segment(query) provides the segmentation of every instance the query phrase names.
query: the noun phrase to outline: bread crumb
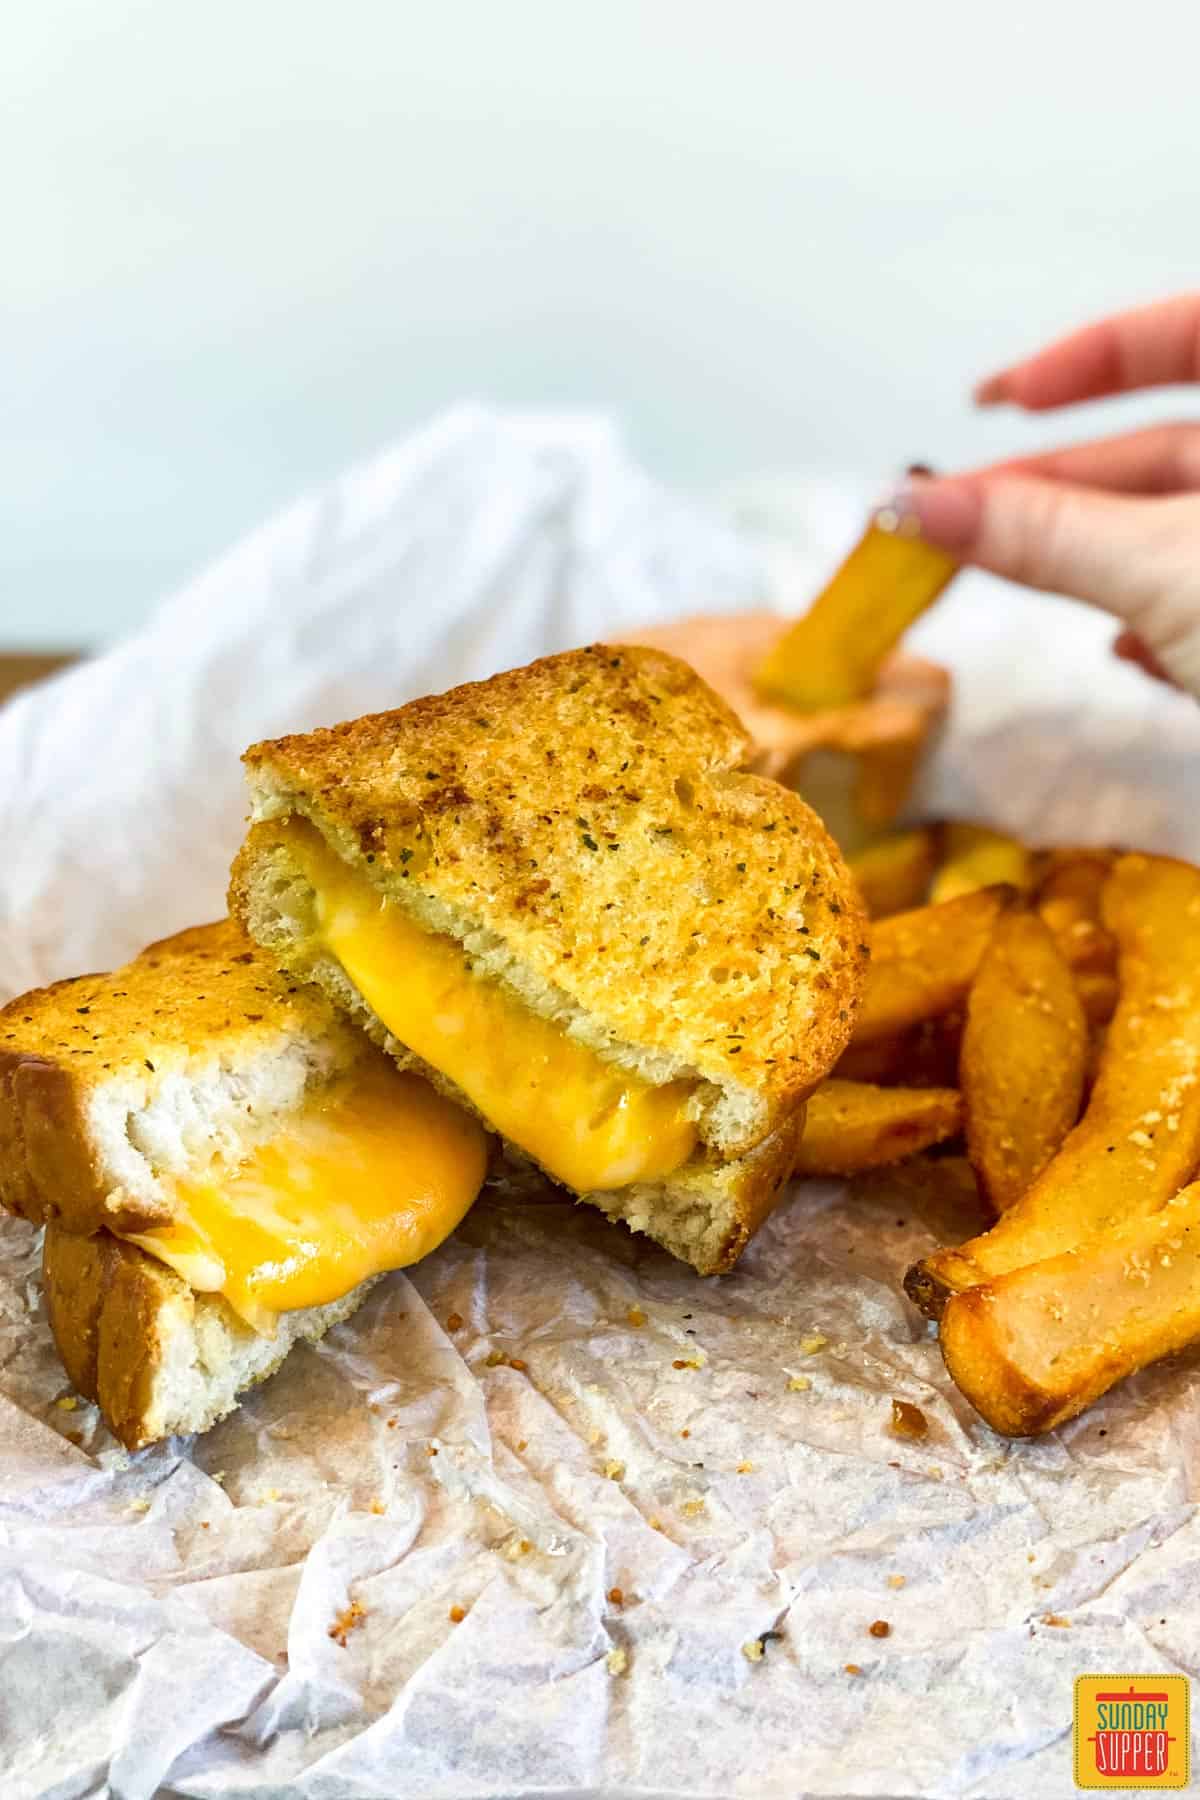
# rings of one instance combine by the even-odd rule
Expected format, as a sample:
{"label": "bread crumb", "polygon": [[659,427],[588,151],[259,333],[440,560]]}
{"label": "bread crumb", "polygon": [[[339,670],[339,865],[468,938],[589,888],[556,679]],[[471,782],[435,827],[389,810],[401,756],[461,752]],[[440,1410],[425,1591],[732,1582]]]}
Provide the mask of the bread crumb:
{"label": "bread crumb", "polygon": [[210,1522],[206,1520],[200,1522],[200,1528],[206,1530],[210,1529]]}
{"label": "bread crumb", "polygon": [[455,1604],[449,1608],[448,1618],[450,1622],[454,1624],[462,1623],[466,1616],[466,1611],[461,1605]]}
{"label": "bread crumb", "polygon": [[281,1492],[277,1488],[271,1487],[262,1490],[259,1496],[260,1503],[274,1503],[279,1501],[282,1497]]}
{"label": "bread crumb", "polygon": [[663,1521],[658,1517],[650,1517],[649,1522],[651,1529],[660,1532],[664,1531]]}
{"label": "bread crumb", "polygon": [[646,1321],[646,1316],[643,1310],[638,1306],[631,1306],[628,1310],[626,1316],[627,1323],[633,1327],[642,1327]]}
{"label": "bread crumb", "polygon": [[226,1480],[226,1470],[222,1470],[211,1473],[210,1479],[219,1486],[224,1487]]}
{"label": "bread crumb", "polygon": [[456,1311],[451,1313],[447,1316],[446,1323],[446,1328],[448,1332],[454,1333],[461,1330],[464,1322],[462,1316]]}
{"label": "bread crumb", "polygon": [[694,1370],[701,1369],[704,1365],[702,1354],[688,1358],[679,1358],[673,1359],[672,1366],[674,1370]]}
{"label": "bread crumb", "polygon": [[754,1472],[754,1466],[752,1462],[746,1461],[742,1461],[737,1466],[736,1472],[739,1474],[746,1474]]}
{"label": "bread crumb", "polygon": [[809,1377],[801,1375],[789,1377],[788,1384],[788,1391],[801,1392],[810,1390],[813,1385]]}
{"label": "bread crumb", "polygon": [[680,1436],[682,1439],[686,1439],[690,1438],[690,1429],[684,1427],[680,1432]]}
{"label": "bread crumb", "polygon": [[881,1619],[876,1619],[869,1627],[869,1632],[873,1637],[881,1639],[891,1635],[891,1627],[888,1621]]}
{"label": "bread crumb", "polygon": [[1070,1620],[1063,1616],[1055,1614],[1048,1614],[1043,1616],[1042,1623],[1047,1626],[1059,1628],[1070,1628]]}
{"label": "bread crumb", "polygon": [[703,1497],[691,1497],[683,1502],[680,1511],[687,1517],[696,1517],[706,1512],[706,1502]]}
{"label": "bread crumb", "polygon": [[628,1653],[624,1647],[618,1646],[608,1652],[605,1661],[609,1676],[618,1677],[626,1672],[628,1665]]}
{"label": "bread crumb", "polygon": [[625,1473],[625,1463],[616,1459],[610,1459],[605,1463],[603,1472],[606,1478],[617,1481],[623,1480]]}
{"label": "bread crumb", "polygon": [[888,1577],[888,1586],[893,1589],[898,1590],[903,1588],[906,1584],[906,1577],[901,1574],[893,1574]]}
{"label": "bread crumb", "polygon": [[386,1509],[384,1502],[378,1498],[374,1498],[370,1503],[369,1509],[372,1514],[381,1515],[385,1513]]}
{"label": "bread crumb", "polygon": [[515,1448],[518,1453],[525,1451],[527,1447],[527,1440],[523,1438],[518,1441]]}
{"label": "bread crumb", "polygon": [[361,1603],[354,1599],[328,1629],[328,1636],[344,1648],[350,1633],[359,1628],[365,1620],[366,1612]]}
{"label": "bread crumb", "polygon": [[127,1510],[134,1513],[141,1514],[147,1513],[150,1509],[151,1505],[150,1499],[145,1497],[140,1497],[129,1502]]}
{"label": "bread crumb", "polygon": [[806,1335],[800,1342],[799,1347],[803,1354],[808,1355],[815,1354],[828,1345],[827,1335],[817,1332]]}
{"label": "bread crumb", "polygon": [[439,1452],[437,1445],[431,1445],[427,1447],[427,1455],[431,1458],[437,1456]]}
{"label": "bread crumb", "polygon": [[485,1359],[485,1366],[489,1368],[494,1368],[506,1364],[508,1360],[506,1355],[503,1351],[495,1350],[489,1351]]}
{"label": "bread crumb", "polygon": [[608,1590],[607,1598],[610,1604],[619,1607],[623,1605],[624,1601],[624,1594],[622,1588],[615,1586]]}
{"label": "bread crumb", "polygon": [[894,1399],[891,1402],[891,1430],[894,1435],[908,1439],[923,1439],[928,1433],[928,1421],[920,1408],[906,1401]]}
{"label": "bread crumb", "polygon": [[858,1676],[862,1674],[861,1666],[854,1663],[847,1663],[844,1667],[844,1672],[852,1676]]}
{"label": "bread crumb", "polygon": [[76,1410],[79,1403],[77,1398],[72,1394],[67,1394],[57,1398],[55,1404],[58,1409],[66,1412],[70,1412]]}
{"label": "bread crumb", "polygon": [[511,1357],[508,1360],[508,1366],[515,1371],[520,1372],[526,1372],[528,1365],[523,1359]]}

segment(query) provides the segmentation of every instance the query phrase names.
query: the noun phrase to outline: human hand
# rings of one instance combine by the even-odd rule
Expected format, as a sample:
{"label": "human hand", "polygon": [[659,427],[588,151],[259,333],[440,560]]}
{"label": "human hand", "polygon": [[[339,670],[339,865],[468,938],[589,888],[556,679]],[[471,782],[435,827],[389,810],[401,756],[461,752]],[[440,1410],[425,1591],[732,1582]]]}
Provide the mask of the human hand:
{"label": "human hand", "polygon": [[[1200,695],[1200,424],[1176,422],[943,478],[910,477],[900,503],[918,518],[923,537],[969,562],[1027,585],[1084,600],[1118,617],[1126,626],[1115,641],[1116,652]],[[1011,404],[1028,411],[1045,411],[1076,402],[1173,383],[1200,383],[1200,292],[1128,312],[1086,327],[982,382],[974,394],[979,405]]]}

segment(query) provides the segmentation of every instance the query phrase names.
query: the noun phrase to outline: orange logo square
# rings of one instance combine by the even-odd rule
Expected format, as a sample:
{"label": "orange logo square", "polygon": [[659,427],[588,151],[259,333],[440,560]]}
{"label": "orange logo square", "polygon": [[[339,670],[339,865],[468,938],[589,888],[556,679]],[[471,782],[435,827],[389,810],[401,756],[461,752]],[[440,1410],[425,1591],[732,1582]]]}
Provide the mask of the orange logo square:
{"label": "orange logo square", "polygon": [[1190,1710],[1188,1677],[1179,1675],[1119,1675],[1084,1675],[1076,1678],[1074,1705],[1074,1775],[1076,1786],[1085,1789],[1121,1788],[1143,1790],[1186,1788],[1190,1773]]}

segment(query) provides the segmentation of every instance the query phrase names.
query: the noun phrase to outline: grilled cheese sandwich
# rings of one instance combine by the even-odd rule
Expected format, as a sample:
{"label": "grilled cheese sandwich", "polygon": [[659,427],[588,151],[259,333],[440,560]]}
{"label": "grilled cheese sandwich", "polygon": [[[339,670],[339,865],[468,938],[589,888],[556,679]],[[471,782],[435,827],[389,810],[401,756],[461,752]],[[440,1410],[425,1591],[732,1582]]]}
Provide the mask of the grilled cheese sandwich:
{"label": "grilled cheese sandwich", "polygon": [[852,883],[819,820],[791,793],[742,769],[749,743],[738,721],[691,669],[654,651],[593,646],[346,726],[257,746],[247,753],[255,821],[234,866],[229,902],[252,936],[293,975],[315,982],[403,1066],[415,1068],[566,1187],[651,1234],[706,1273],[729,1266],[778,1191],[784,1146],[796,1137],[804,1101],[848,1038],[866,964],[860,913]]}

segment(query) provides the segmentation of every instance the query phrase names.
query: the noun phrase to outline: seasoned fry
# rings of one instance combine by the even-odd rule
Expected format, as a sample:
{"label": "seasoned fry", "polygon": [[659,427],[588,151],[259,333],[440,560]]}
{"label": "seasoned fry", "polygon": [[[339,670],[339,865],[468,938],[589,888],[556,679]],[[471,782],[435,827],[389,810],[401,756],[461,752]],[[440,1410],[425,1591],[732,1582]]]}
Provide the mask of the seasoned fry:
{"label": "seasoned fry", "polygon": [[1031,852],[1016,839],[983,826],[952,821],[945,826],[942,866],[933,878],[929,896],[931,903],[943,903],[978,889],[1001,884],[1026,889],[1031,886],[1033,877]]}
{"label": "seasoned fry", "polygon": [[937,863],[939,831],[933,826],[887,835],[848,860],[872,918],[881,918],[919,906],[925,898]]}
{"label": "seasoned fry", "polygon": [[1037,909],[1055,936],[1061,952],[1070,967],[1081,973],[1114,975],[1116,964],[1116,943],[1101,921],[1101,896],[1114,862],[1113,853],[1103,850],[1067,849],[1041,853],[1035,860]]}
{"label": "seasoned fry", "polygon": [[872,1043],[944,1013],[964,1000],[996,922],[1016,897],[1014,888],[982,889],[946,903],[897,914],[874,925],[871,935],[871,959],[866,990],[852,1041],[855,1046]]}
{"label": "seasoned fry", "polygon": [[960,1067],[965,1110],[968,1155],[984,1193],[998,1213],[1016,1203],[1062,1145],[1079,1116],[1088,1050],[1087,1024],[1073,980],[1049,929],[1035,913],[1013,912],[998,921],[969,993]]}
{"label": "seasoned fry", "polygon": [[1117,862],[1104,891],[1104,923],[1119,945],[1121,998],[1108,1031],[1095,1084],[1082,1120],[1032,1187],[988,1232],[960,1247],[941,1250],[910,1271],[905,1286],[918,1305],[936,1317],[949,1293],[989,1282],[1009,1271],[1096,1241],[1128,1217],[1153,1210],[1179,1191],[1200,1166],[1200,869],[1168,859],[1129,854]]}
{"label": "seasoned fry", "polygon": [[1072,1417],[1124,1376],[1200,1338],[1200,1185],[1188,1187],[1154,1213],[1133,1216],[1097,1239],[950,1297],[941,1320],[940,1341],[946,1366],[958,1387],[993,1428],[1013,1437],[1042,1433]]}
{"label": "seasoned fry", "polygon": [[962,1125],[962,1100],[957,1090],[941,1088],[908,1089],[883,1087],[829,1078],[809,1097],[805,1130],[794,1171],[798,1175],[849,1175],[893,1163],[955,1135]]}
{"label": "seasoned fry", "polygon": [[872,520],[864,535],[806,613],[778,640],[754,675],[758,694],[805,713],[845,705],[865,698],[874,691],[882,663],[906,630],[945,588],[959,566],[951,557],[898,527],[908,522],[898,520],[887,530],[879,518]]}

